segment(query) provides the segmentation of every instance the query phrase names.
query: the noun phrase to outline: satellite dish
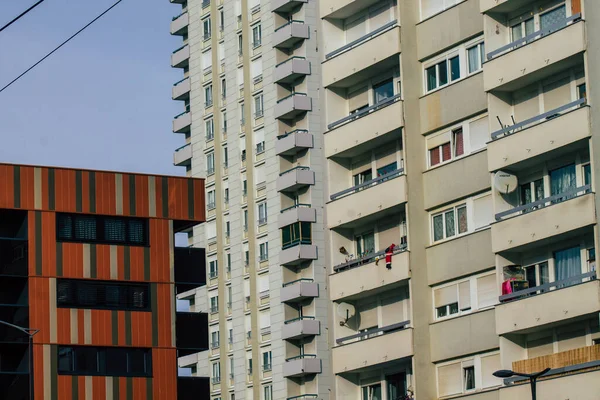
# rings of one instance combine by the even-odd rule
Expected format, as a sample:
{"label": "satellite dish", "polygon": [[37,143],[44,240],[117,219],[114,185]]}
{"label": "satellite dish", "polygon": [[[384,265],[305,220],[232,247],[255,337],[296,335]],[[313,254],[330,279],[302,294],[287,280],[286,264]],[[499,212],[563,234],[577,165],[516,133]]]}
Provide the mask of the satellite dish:
{"label": "satellite dish", "polygon": [[355,307],[352,305],[348,303],[340,303],[337,307],[337,312],[338,316],[344,320],[344,322],[346,322],[355,315]]}
{"label": "satellite dish", "polygon": [[503,171],[499,171],[495,173],[493,181],[494,181],[494,186],[498,192],[503,193],[501,194],[506,194],[514,192],[517,188],[518,184],[518,180],[516,176],[512,174]]}

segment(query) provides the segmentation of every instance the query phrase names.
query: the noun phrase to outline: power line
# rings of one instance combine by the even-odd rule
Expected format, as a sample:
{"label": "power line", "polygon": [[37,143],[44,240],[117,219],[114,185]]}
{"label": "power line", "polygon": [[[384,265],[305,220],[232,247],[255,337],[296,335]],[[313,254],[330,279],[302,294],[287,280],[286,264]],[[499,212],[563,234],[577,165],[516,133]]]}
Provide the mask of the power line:
{"label": "power line", "polygon": [[118,0],[112,5],[107,9],[95,18],[74,34],[34,64],[6,85],[0,89],[0,93],[9,87],[33,69],[70,41],[82,32],[91,25],[98,20],[124,0]]}
{"label": "power line", "polygon": [[23,12],[8,23],[1,28],[0,27],[0,32],[7,28],[22,17],[28,13],[44,1],[46,0],[39,0],[39,1]]}

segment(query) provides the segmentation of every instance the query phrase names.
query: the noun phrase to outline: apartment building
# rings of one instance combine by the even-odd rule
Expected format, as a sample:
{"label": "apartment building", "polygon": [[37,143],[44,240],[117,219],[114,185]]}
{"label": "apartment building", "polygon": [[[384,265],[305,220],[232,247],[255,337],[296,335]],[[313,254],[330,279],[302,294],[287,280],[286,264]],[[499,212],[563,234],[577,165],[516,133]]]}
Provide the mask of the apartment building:
{"label": "apartment building", "polygon": [[[214,281],[204,290],[183,294],[204,307],[215,304],[214,329],[217,339],[233,330],[231,346],[180,360],[180,364],[195,363],[213,378],[212,398],[376,400],[469,398],[476,400],[529,399],[529,386],[518,376],[501,380],[492,373],[503,368],[525,373],[552,368],[538,386],[540,399],[594,399],[600,391],[600,305],[594,253],[598,239],[594,157],[600,150],[594,134],[594,89],[587,79],[597,73],[598,48],[592,42],[600,7],[594,0],[322,0],[315,2],[232,3],[224,2],[224,82],[213,70],[207,83],[236,88],[219,107],[228,115],[229,138],[215,133],[212,147],[200,133],[214,114],[200,100],[174,121],[174,132],[181,117],[190,118],[185,139],[194,146],[186,165],[190,175],[214,177],[215,228],[197,229],[189,244],[206,245],[209,264],[214,253]],[[187,63],[192,66],[195,40],[190,33],[203,16],[219,17],[220,4],[205,3],[204,12],[190,2],[182,4],[188,11],[173,22],[171,32],[183,35],[191,49]],[[265,174],[257,157],[236,163],[237,151],[230,152],[227,174],[220,167],[224,147],[251,149],[264,126]],[[260,15],[262,89],[239,85],[254,76],[255,67],[247,36]],[[239,381],[252,361],[256,366],[263,348],[270,350],[271,372]],[[203,75],[175,62],[191,80],[188,98],[202,97]],[[254,90],[263,90],[261,126],[250,109],[235,105],[250,102]],[[235,381],[214,381],[226,364]],[[226,276],[218,272],[219,256],[228,261]],[[268,320],[270,336],[257,338],[254,330],[265,328]],[[210,35],[212,50],[222,40]],[[233,307],[223,312],[224,295]],[[231,128],[244,139],[231,140]],[[249,305],[234,305],[247,295]],[[290,375],[296,365],[304,376]],[[269,248],[269,262],[260,257]],[[261,192],[268,203],[261,208]],[[181,17],[186,30],[176,26]]]}
{"label": "apartment building", "polygon": [[176,292],[187,291],[205,285],[204,249],[174,248],[174,235],[205,221],[204,180],[197,179],[47,167],[1,164],[0,169],[0,270],[1,280],[0,357],[2,364],[3,400],[38,399],[192,399],[191,393],[208,395],[209,383],[207,378],[177,378],[177,356],[198,352],[208,348],[208,314],[175,312]]}

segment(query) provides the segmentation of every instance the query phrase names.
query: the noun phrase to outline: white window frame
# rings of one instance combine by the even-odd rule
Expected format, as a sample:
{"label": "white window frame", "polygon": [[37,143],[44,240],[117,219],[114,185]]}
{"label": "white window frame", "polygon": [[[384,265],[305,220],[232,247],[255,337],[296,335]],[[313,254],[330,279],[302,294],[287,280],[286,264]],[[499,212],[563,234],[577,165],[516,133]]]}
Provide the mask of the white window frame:
{"label": "white window frame", "polygon": [[212,106],[214,101],[213,96],[213,89],[212,84],[211,84],[204,86],[205,104],[205,108],[208,108]]}
{"label": "white window frame", "polygon": [[210,152],[206,154],[207,170],[207,175],[213,175],[215,172],[215,163],[214,152]]}
{"label": "white window frame", "polygon": [[265,201],[260,203],[259,203],[257,207],[258,211],[258,217],[259,215],[258,222],[259,226],[267,223],[268,217],[267,206],[267,202]]}
{"label": "white window frame", "polygon": [[206,141],[210,141],[214,139],[214,119],[211,117],[205,120]]}
{"label": "white window frame", "polygon": [[207,18],[202,19],[202,24],[203,40],[206,41],[210,40],[212,33],[212,29],[210,16],[206,17]]}
{"label": "white window frame", "polygon": [[272,385],[270,384],[268,384],[263,387],[263,400],[273,400],[272,393]]}
{"label": "white window frame", "polygon": [[218,312],[219,308],[218,299],[218,295],[216,295],[209,298],[211,299],[209,301],[210,305],[210,311],[211,313],[215,313]]}
{"label": "white window frame", "polygon": [[[435,212],[430,213],[431,229],[431,243],[439,243],[444,241],[453,239],[469,233],[469,214],[467,202],[463,201]],[[446,231],[446,219],[444,215],[451,211],[454,213],[454,230],[455,234],[451,236],[447,236]],[[465,232],[459,233],[458,210],[464,207],[467,217],[467,228]],[[434,218],[442,215],[443,227],[443,236],[441,239],[435,240],[435,231]]]}
{"label": "white window frame", "polygon": [[[262,353],[262,357],[263,369],[264,372],[267,372],[272,370],[272,355],[271,350],[267,350]],[[268,364],[266,363],[265,362],[265,355],[268,362]]]}
{"label": "white window frame", "polygon": [[261,92],[253,97],[254,116],[256,120],[257,119],[262,118],[264,115],[264,100],[263,93]]}
{"label": "white window frame", "polygon": [[212,190],[207,191],[207,208],[208,210],[212,210],[216,208],[216,193],[214,189]]}
{"label": "white window frame", "polygon": [[209,277],[210,279],[214,279],[218,277],[218,263],[217,259],[215,259],[209,261]]}
{"label": "white window frame", "polygon": [[262,42],[262,30],[260,22],[259,24],[252,25],[252,45],[254,49],[255,49],[261,46]]}
{"label": "white window frame", "polygon": [[268,248],[268,242],[264,242],[259,244],[259,261],[264,262],[262,261],[266,261],[269,259]]}
{"label": "white window frame", "polygon": [[[485,46],[483,38],[481,38],[475,43],[466,45],[466,72],[468,76],[475,74],[478,72],[482,71],[485,60]],[[478,62],[477,67],[474,71],[469,71],[470,60],[469,59],[469,50],[474,49],[472,48],[477,48],[477,54],[479,58]]]}
{"label": "white window frame", "polygon": [[[481,359],[490,356],[500,355],[500,351],[495,351],[483,353],[451,361],[436,364],[436,386],[438,397],[442,398],[458,396],[462,394],[472,393],[490,390],[502,386],[502,382],[495,386],[483,387],[482,374],[482,368]],[[461,365],[461,384],[462,392],[454,395],[441,396],[439,389],[439,368],[460,363]],[[475,368],[475,389],[469,390],[465,390],[464,374],[463,372],[464,368],[471,365]]]}

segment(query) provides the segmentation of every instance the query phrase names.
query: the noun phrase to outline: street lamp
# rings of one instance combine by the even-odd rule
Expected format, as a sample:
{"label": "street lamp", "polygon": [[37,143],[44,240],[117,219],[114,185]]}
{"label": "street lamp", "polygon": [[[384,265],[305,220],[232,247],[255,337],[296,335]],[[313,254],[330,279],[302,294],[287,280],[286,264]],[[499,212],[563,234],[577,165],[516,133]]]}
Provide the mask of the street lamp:
{"label": "street lamp", "polygon": [[34,335],[40,331],[36,329],[26,328],[6,322],[7,321],[0,320],[0,324],[16,329],[24,333],[28,336],[29,346],[29,358],[28,362],[29,376],[29,400],[34,399],[34,395],[33,390],[34,390],[33,369],[33,339]]}
{"label": "street lamp", "polygon": [[532,400],[536,400],[536,383],[538,378],[543,375],[550,371],[550,368],[547,368],[539,372],[531,374],[527,374],[515,372],[511,370],[499,370],[493,373],[494,376],[500,378],[509,378],[515,375],[524,377],[529,378],[531,387]]}

